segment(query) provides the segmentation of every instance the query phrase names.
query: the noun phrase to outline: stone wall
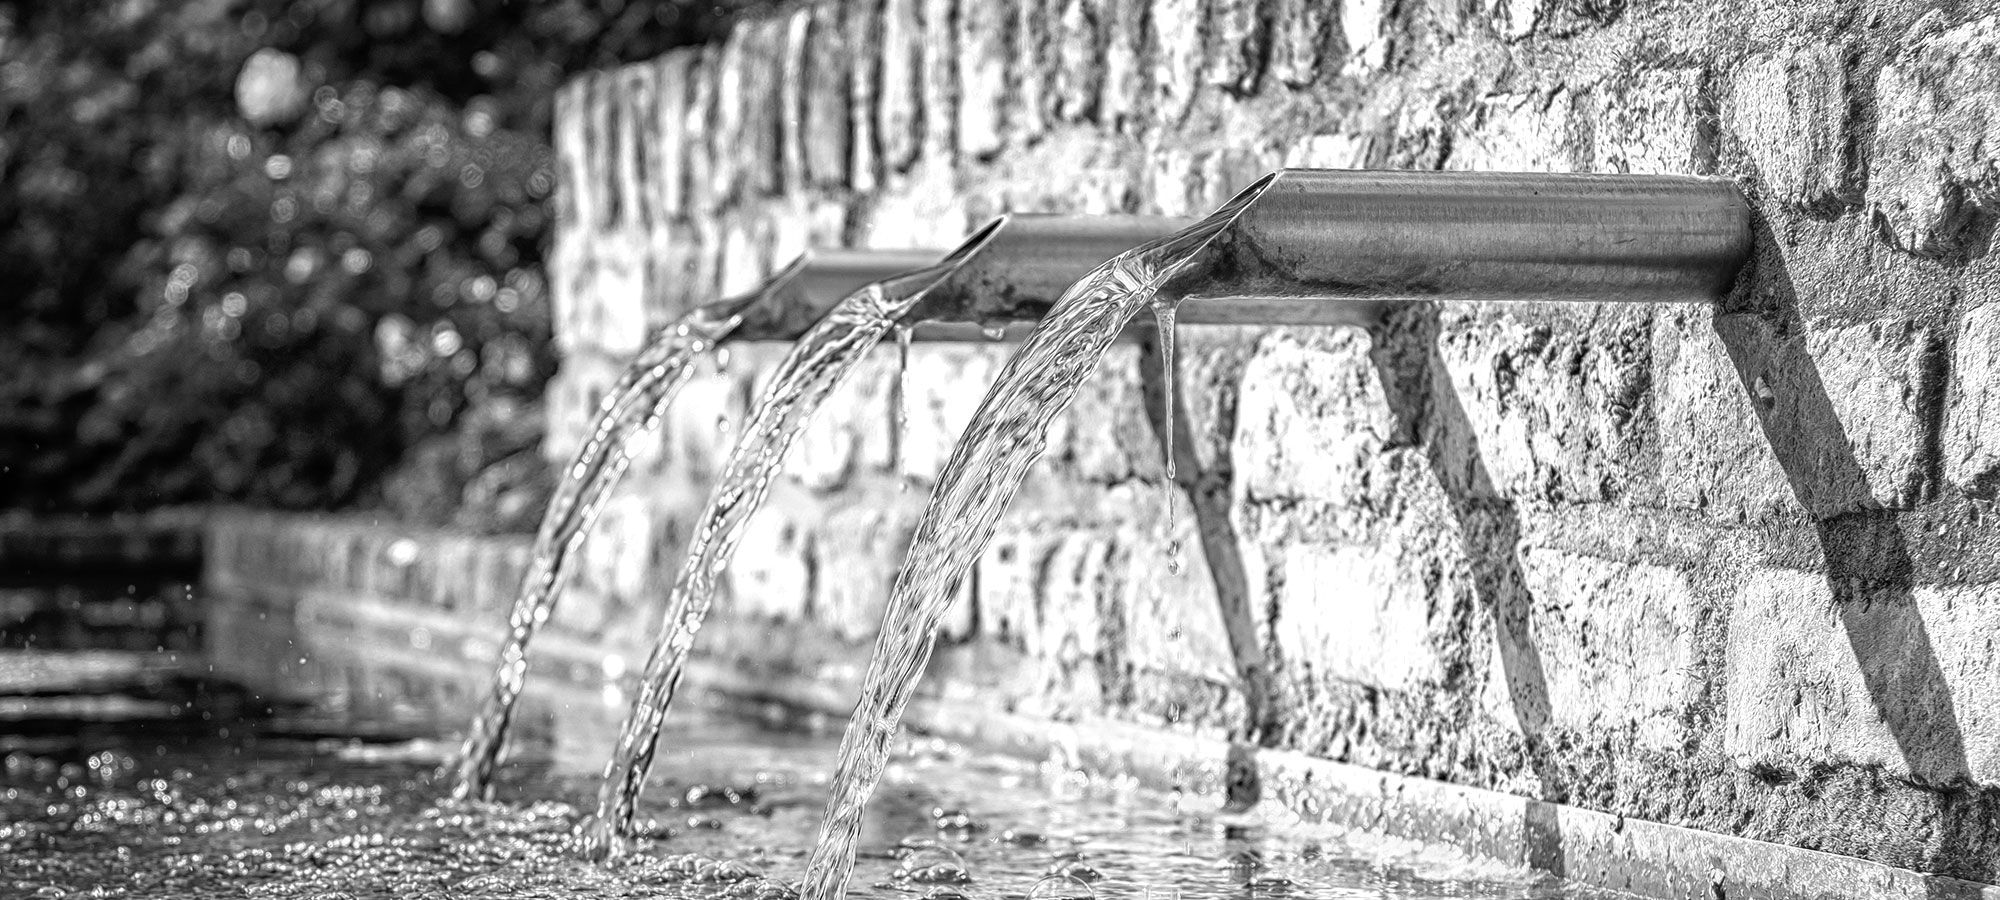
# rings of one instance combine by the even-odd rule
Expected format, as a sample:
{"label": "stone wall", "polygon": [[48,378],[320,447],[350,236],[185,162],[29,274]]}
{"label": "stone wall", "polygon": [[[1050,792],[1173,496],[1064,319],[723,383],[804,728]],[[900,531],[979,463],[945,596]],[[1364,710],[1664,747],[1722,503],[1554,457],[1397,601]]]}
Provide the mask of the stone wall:
{"label": "stone wall", "polygon": [[[1068,416],[960,603],[932,691],[1031,713],[1169,722],[1372,766],[1991,882],[2000,849],[2000,662],[1990,637],[2000,617],[1994,498],[2000,467],[2000,270],[1988,253],[2000,187],[2000,19],[1971,4],[1440,0],[855,0],[807,4],[739,23],[724,42],[575,80],[560,94],[557,130],[563,185],[553,275],[563,367],[551,401],[552,453],[567,454],[646,326],[755,279],[809,245],[942,246],[1000,210],[1199,214],[1260,173],[1283,166],[1683,173],[1737,178],[1760,212],[1754,270],[1718,308],[1454,305],[1410,310],[1373,335],[1345,329],[1184,329],[1183,390],[1201,517],[1182,498],[1178,531],[1211,539],[1180,576],[1165,567],[1161,474],[1138,351],[1114,352]],[[1006,350],[923,345],[912,359],[915,415],[900,455],[916,487],[899,492],[886,354],[823,412],[739,554],[709,651],[753,665],[857,667],[928,483]],[[601,527],[582,592],[594,608],[650,611],[730,430],[783,348],[748,347],[686,391]],[[1253,615],[1273,694],[1260,712],[1239,688],[1255,655],[1232,657],[1219,611],[1233,601]],[[807,635],[850,651],[789,658]]]}

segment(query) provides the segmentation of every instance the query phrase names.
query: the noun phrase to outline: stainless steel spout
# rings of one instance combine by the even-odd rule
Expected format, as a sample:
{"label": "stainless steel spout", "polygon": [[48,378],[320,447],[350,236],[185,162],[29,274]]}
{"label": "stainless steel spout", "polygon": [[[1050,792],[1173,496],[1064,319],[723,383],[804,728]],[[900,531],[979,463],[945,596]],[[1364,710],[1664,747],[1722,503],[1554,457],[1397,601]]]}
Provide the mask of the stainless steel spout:
{"label": "stainless steel spout", "polygon": [[1357,301],[1436,300],[1657,302],[1708,302],[1727,292],[1750,253],[1750,208],[1735,185],[1727,180],[1672,176],[1479,173],[1291,169],[1271,175],[1240,215],[1213,244],[1213,259],[1182,285],[1188,299],[1181,308],[1181,321],[1251,324],[1352,324]]}
{"label": "stainless steel spout", "polygon": [[[1370,325],[1386,303],[1413,300],[1661,302],[1708,302],[1726,294],[1750,252],[1750,211],[1739,190],[1728,180],[1673,176],[1482,173],[1287,169],[1247,190],[1248,204],[1170,291],[1183,295],[1176,320],[1184,324],[1289,325]],[[961,252],[956,266],[929,285],[908,317],[919,340],[1016,340],[1023,324],[1038,321],[1069,286],[1111,257],[1189,226],[1194,220],[1166,217],[1015,214],[988,224]],[[717,310],[744,316],[737,339],[795,339],[843,297],[869,283],[885,283],[938,264],[940,251],[822,250],[805,255],[753,292],[716,304]]]}

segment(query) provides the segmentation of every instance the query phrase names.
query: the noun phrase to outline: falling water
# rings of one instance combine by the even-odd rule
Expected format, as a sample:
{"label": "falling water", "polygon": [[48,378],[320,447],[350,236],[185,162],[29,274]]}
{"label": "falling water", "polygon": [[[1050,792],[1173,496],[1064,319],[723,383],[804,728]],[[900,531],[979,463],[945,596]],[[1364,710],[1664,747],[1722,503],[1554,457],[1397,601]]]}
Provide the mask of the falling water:
{"label": "falling water", "polygon": [[693,643],[709,609],[718,575],[726,568],[746,523],[761,506],[791,444],[828,395],[841,384],[884,334],[922,299],[927,290],[955,270],[998,229],[996,221],[939,265],[864,287],[841,302],[796,344],[780,366],[742,431],[703,512],[673,588],[641,684],[601,784],[597,812],[578,829],[582,851],[598,859],[618,855],[624,851],[636,805],[650,769],[659,736]]}
{"label": "falling water", "polygon": [[643,350],[602,401],[593,430],[566,469],[541,521],[528,570],[518,591],[488,698],[474,721],[456,763],[455,797],[466,799],[486,796],[503,748],[514,708],[526,680],[528,647],[539,627],[549,618],[572,571],[571,561],[629,463],[632,439],[652,424],[693,372],[693,362],[734,329],[737,320],[699,308],[660,333]]}
{"label": "falling water", "polygon": [[964,576],[991,539],[1000,516],[1045,445],[1048,423],[1063,411],[1125,325],[1176,277],[1192,267],[1215,238],[1269,182],[1265,179],[1192,228],[1121,254],[1073,286],[1004,368],[965,431],[935,487],[887,606],[859,703],[845,733],[823,826],[802,886],[804,900],[839,900],[852,871],[864,808],[881,777],[900,718],[932,650],[936,626]]}

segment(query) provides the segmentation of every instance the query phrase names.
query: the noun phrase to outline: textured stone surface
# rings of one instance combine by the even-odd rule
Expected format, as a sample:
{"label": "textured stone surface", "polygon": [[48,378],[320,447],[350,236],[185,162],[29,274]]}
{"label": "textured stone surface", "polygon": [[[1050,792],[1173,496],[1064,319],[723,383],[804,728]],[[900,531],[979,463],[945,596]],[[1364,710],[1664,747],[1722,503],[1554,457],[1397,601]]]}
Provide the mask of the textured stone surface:
{"label": "textured stone surface", "polygon": [[[1718,306],[1447,305],[1376,331],[1294,328],[1235,334],[1185,327],[1181,370],[1203,516],[1182,498],[1175,523],[1190,556],[1183,576],[1166,576],[1162,467],[1136,351],[1118,349],[1079,394],[954,610],[936,692],[1045,716],[1112,715],[1242,736],[1374,766],[1991,881],[2000,838],[1986,684],[2000,669],[1984,645],[1999,535],[1988,508],[1999,453],[1987,413],[1996,339],[1991,230],[1999,180],[2000,20],[1975,5],[1925,10],[1844,0],[1645,4],[1245,0],[853,0],[787,9],[723,42],[653,66],[651,105],[680,121],[629,123],[649,82],[616,73],[579,79],[559,95],[556,134],[565,186],[552,282],[564,367],[550,402],[552,453],[565,449],[638,328],[726,285],[745,285],[804,245],[945,246],[977,218],[1012,210],[1199,214],[1276,165],[1718,175],[1738,182],[1757,209],[1755,266]],[[888,435],[891,367],[872,360],[809,429],[737,568],[718,648],[749,671],[854,672],[846,651],[873,629],[918,509],[1009,348],[920,345],[912,356],[909,433]],[[780,349],[741,353],[728,375],[692,384],[630,485],[649,551],[607,558],[598,591],[621,603],[636,559],[665,567],[728,438],[717,417],[740,416]],[[1256,655],[1232,656],[1223,610],[1251,619],[1277,700],[1253,712],[1244,687]],[[768,149],[719,136],[768,120],[778,136]]]}
{"label": "textured stone surface", "polygon": [[1901,52],[1879,72],[1875,87],[1878,111],[1872,149],[1869,201],[1899,247],[1923,254],[1983,253],[1991,234],[1990,213],[1981,210],[2000,196],[2000,96],[1992,88],[2000,79],[2000,17],[1986,17],[1947,30],[1942,16],[1934,12],[1914,26]]}
{"label": "textured stone surface", "polygon": [[2000,306],[1989,304],[1966,312],[1951,354],[1953,362],[1942,448],[1945,477],[1960,487],[1987,497],[1992,494],[1996,469],[2000,469]]}
{"label": "textured stone surface", "polygon": [[1781,202],[1805,206],[1823,206],[1842,202],[1851,188],[1850,100],[1844,54],[1840,47],[1810,47],[1780,55],[1759,55],[1743,62],[1733,76],[1727,100],[1727,119],[1730,129],[1754,162],[1756,174],[1764,189]]}

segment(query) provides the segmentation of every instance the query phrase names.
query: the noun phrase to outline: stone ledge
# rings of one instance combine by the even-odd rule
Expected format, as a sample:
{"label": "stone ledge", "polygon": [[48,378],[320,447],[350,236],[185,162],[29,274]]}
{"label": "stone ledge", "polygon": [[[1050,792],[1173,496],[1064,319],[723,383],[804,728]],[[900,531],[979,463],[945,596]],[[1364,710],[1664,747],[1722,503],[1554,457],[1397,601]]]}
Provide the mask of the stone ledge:
{"label": "stone ledge", "polygon": [[[1443,847],[1483,860],[1546,872],[1580,884],[1650,897],[1753,897],[1784,900],[1866,897],[1876,900],[2000,900],[2000,888],[1831,854],[1684,828],[1490,791],[1388,773],[1296,753],[1261,749],[1104,719],[1058,722],[919,699],[911,705],[904,721],[912,730],[1029,758],[1045,758],[1104,777],[1133,777],[1153,787],[1185,791],[1216,803],[1254,783],[1280,810],[1316,822]],[[749,678],[711,663],[699,663],[693,676],[705,688],[744,701],[772,703],[835,718],[851,706],[851,694],[816,678]]]}

